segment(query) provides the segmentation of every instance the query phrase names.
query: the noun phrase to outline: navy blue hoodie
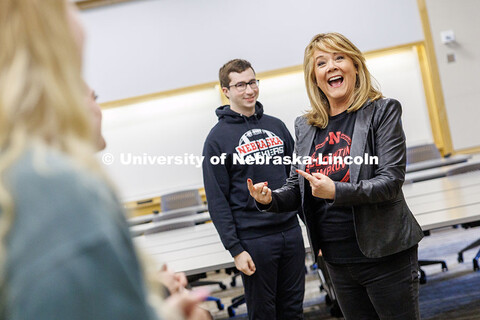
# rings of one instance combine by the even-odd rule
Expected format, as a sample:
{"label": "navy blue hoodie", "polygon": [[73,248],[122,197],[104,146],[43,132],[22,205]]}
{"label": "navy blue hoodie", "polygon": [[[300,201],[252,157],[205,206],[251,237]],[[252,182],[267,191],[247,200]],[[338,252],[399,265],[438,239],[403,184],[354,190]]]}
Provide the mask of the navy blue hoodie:
{"label": "navy blue hoodie", "polygon": [[[229,105],[219,107],[216,111],[219,120],[210,132],[205,142],[203,152],[204,159],[203,166],[203,176],[209,211],[216,228],[225,247],[233,257],[244,251],[239,239],[250,239],[287,230],[299,224],[295,212],[285,213],[274,213],[260,212],[256,207],[254,199],[250,196],[247,186],[247,178],[251,178],[254,183],[268,181],[268,186],[273,190],[282,186],[289,175],[290,166],[275,164],[271,160],[269,164],[242,164],[241,160],[251,156],[257,159],[266,159],[268,155],[275,157],[293,156],[294,141],[284,123],[279,119],[263,114],[263,105],[257,101],[254,115],[247,117],[231,110]],[[226,154],[224,163],[214,164],[221,159],[221,154]]]}

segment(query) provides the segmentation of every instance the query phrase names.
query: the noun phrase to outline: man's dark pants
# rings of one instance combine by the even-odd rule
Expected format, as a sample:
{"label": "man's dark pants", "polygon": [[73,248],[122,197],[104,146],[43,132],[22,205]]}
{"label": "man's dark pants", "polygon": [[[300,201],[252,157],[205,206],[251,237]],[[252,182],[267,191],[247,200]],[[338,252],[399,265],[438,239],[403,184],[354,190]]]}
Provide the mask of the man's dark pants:
{"label": "man's dark pants", "polygon": [[253,239],[241,240],[242,245],[251,256],[256,267],[256,272],[250,276],[242,274],[249,319],[262,320],[286,319],[290,320],[303,319],[303,303],[305,287],[305,249],[300,225],[285,231]]}

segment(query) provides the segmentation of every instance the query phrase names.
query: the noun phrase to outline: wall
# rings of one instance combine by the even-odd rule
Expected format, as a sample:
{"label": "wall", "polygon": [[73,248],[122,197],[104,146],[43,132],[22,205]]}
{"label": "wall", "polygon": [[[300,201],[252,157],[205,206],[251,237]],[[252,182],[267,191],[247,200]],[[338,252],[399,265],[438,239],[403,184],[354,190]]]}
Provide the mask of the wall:
{"label": "wall", "polygon": [[[480,44],[478,40],[478,30],[480,30],[480,20],[478,16],[480,9],[480,1],[476,0],[427,0],[426,3],[439,71],[453,146],[454,150],[476,147],[480,147],[480,140],[475,130],[478,126],[478,120],[480,116],[480,110],[477,105],[480,100]],[[449,44],[442,44],[440,33],[447,30],[454,30],[456,41]],[[456,60],[449,63],[446,57],[452,53]]]}
{"label": "wall", "polygon": [[[363,51],[382,49],[422,41],[423,37],[416,0],[359,0],[331,1],[303,0],[294,1],[254,0],[235,1],[215,0],[151,0],[129,2],[82,11],[81,15],[87,32],[85,71],[86,79],[99,95],[99,102],[105,102],[216,81],[219,67],[230,59],[240,57],[250,60],[258,73],[302,64],[304,47],[316,33],[334,31],[344,33]],[[106,166],[125,201],[152,197],[164,193],[202,185],[201,170],[193,165],[147,163],[168,156],[200,155],[205,137],[216,121],[214,110],[220,103],[219,89],[214,87],[168,98],[157,99],[124,107],[104,110],[104,133],[109,146],[101,156],[108,163],[113,157],[113,163]],[[370,59],[372,71],[379,81],[385,95],[399,99],[404,107],[404,125],[409,145],[432,141],[415,52],[403,52],[389,57],[378,57]],[[277,77],[262,79],[260,101],[264,103],[267,112],[282,119],[293,133],[293,119],[307,109],[309,105],[301,72]],[[137,157],[141,163],[134,164],[128,161],[128,156]]]}
{"label": "wall", "polygon": [[[198,188],[203,186],[201,168],[189,159],[185,160],[185,156],[201,156],[204,141],[210,129],[216,122],[213,110],[221,104],[218,88],[212,88],[181,95],[159,99],[124,107],[104,110],[103,133],[108,146],[99,156],[109,174],[118,188],[121,198],[126,201],[150,198],[165,193],[188,188]],[[167,157],[180,157],[176,164]]]}
{"label": "wall", "polygon": [[345,34],[364,52],[424,40],[416,0],[355,0],[333,1],[303,0],[248,0],[236,1],[214,0],[151,0],[129,2],[82,11],[81,16],[87,32],[85,75],[87,80],[99,94],[100,102],[110,101],[199,84],[217,80],[218,68],[232,58],[242,57],[250,60],[258,73],[302,64],[304,48],[313,35],[322,32],[337,31]]}

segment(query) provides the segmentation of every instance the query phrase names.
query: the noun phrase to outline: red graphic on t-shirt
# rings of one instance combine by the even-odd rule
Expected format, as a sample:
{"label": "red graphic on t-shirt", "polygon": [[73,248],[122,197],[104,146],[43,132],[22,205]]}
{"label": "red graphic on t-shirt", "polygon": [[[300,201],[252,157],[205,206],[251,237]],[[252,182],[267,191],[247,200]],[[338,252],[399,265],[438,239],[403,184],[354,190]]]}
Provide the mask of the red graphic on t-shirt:
{"label": "red graphic on t-shirt", "polygon": [[[350,178],[349,168],[343,160],[345,157],[350,155],[351,138],[340,131],[329,132],[323,141],[315,146],[313,154],[311,155],[312,163],[306,166],[306,172],[311,173],[321,173],[330,177],[335,174],[340,174],[341,176],[333,180],[344,182],[348,182]],[[342,177],[342,171],[346,171],[345,172]],[[340,181],[336,179],[341,178]]]}

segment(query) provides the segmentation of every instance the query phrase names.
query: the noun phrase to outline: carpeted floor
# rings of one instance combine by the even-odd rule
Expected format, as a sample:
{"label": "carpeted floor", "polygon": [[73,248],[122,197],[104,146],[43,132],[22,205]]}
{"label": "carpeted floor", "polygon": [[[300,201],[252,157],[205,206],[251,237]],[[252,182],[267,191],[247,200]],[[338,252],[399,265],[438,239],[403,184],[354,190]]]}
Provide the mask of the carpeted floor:
{"label": "carpeted floor", "polygon": [[419,248],[419,259],[444,259],[447,263],[449,270],[443,273],[439,265],[429,266],[423,267],[427,274],[427,283],[420,287],[420,307],[422,319],[446,319],[480,319],[480,272],[474,272],[473,269],[472,259],[480,248],[473,249],[464,253],[464,263],[457,262],[457,252],[472,242],[480,238],[480,228],[465,229],[459,228],[457,229],[450,228],[433,232],[430,237],[425,237],[422,241]]}
{"label": "carpeted floor", "polygon": [[[449,270],[446,272],[442,272],[440,265],[423,266],[427,276],[427,283],[420,286],[420,307],[422,320],[469,320],[480,319],[480,272],[473,272],[472,260],[479,248],[468,251],[464,254],[464,263],[457,263],[457,252],[470,243],[480,238],[480,228],[464,229],[445,228],[433,231],[431,235],[423,239],[419,247],[419,259],[446,260]],[[316,274],[312,271],[307,275],[305,301],[304,303],[305,319],[331,320],[339,318],[331,317],[330,310],[325,301],[325,293],[319,290],[320,283]],[[222,273],[209,273],[209,279],[220,280],[228,286],[227,290],[221,290],[216,286],[211,286],[213,296],[221,298],[225,306],[225,310],[219,311],[214,302],[205,302],[204,306],[209,309],[216,320],[230,319],[227,310],[232,298],[242,294],[241,278],[237,277],[237,287],[230,287],[230,276]],[[235,319],[247,319],[245,303],[235,309]]]}

